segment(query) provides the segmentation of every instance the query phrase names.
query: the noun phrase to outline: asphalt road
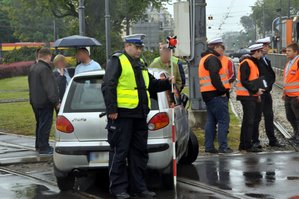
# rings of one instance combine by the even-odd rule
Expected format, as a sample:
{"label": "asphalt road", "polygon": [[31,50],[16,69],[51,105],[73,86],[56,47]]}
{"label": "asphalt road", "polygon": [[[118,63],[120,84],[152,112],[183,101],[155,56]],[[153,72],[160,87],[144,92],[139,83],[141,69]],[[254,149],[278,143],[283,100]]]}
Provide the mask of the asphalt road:
{"label": "asphalt road", "polygon": [[[299,191],[298,187],[299,181],[299,153],[293,152],[276,152],[272,153],[263,153],[255,154],[247,153],[243,154],[199,156],[196,162],[192,165],[178,166],[178,177],[177,196],[173,190],[166,190],[162,185],[162,178],[158,173],[150,171],[148,179],[149,188],[157,192],[158,198],[169,199],[177,198],[182,199],[204,199],[247,198],[264,198],[268,199],[277,198],[285,199],[294,197],[299,195]],[[110,198],[108,191],[108,173],[106,169],[95,172],[81,179],[77,183],[77,191],[65,192],[61,193],[56,185],[55,178],[52,171],[52,157],[39,156],[32,148],[35,139],[28,137],[23,137],[0,134],[0,199],[62,199]]]}

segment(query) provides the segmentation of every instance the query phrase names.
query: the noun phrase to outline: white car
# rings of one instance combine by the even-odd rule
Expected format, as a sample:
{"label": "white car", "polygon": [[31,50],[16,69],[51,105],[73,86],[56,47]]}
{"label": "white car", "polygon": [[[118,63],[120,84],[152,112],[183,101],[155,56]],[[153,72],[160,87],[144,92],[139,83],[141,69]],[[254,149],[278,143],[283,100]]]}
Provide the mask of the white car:
{"label": "white car", "polygon": [[[54,163],[54,171],[58,185],[61,190],[68,190],[73,188],[76,177],[81,176],[81,173],[88,172],[87,170],[108,167],[108,153],[110,149],[107,139],[107,130],[105,129],[107,122],[107,117],[98,117],[105,112],[105,105],[101,89],[105,72],[103,70],[99,71],[88,72],[76,75],[71,81],[63,98],[56,122],[56,139],[53,159]],[[172,132],[171,109],[168,102],[169,96],[169,92],[162,92],[157,94],[156,99],[151,98],[152,108],[147,118],[148,126],[148,149],[149,155],[148,168],[158,170],[167,176],[172,176]],[[196,160],[198,153],[198,143],[196,137],[190,130],[188,124],[188,114],[185,108],[181,105],[175,106],[176,142],[177,157],[184,163],[191,163]],[[161,71],[154,69],[150,72],[159,78]]]}

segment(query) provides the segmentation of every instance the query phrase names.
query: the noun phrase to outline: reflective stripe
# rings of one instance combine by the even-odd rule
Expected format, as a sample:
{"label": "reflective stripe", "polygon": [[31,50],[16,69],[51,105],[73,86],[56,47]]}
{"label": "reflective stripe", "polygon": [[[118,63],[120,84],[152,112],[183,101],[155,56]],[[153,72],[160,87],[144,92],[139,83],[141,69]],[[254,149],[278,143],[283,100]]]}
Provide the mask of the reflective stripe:
{"label": "reflective stripe", "polygon": [[[205,69],[204,65],[206,60],[210,57],[213,56],[218,59],[220,59],[219,58],[212,54],[209,54],[201,58],[198,68],[198,75],[199,79],[200,91],[203,92],[215,91],[217,90],[213,85],[211,82],[210,72],[209,71]],[[221,67],[218,74],[224,87],[229,90],[230,86],[227,76],[227,72],[225,67],[221,66]],[[210,66],[208,67],[212,67],[214,66]]]}
{"label": "reflective stripe", "polygon": [[244,59],[240,64],[240,65],[238,73],[238,77],[236,87],[236,95],[239,96],[258,96],[255,94],[251,94],[242,84],[240,80],[241,80],[241,76],[240,69],[245,61],[246,62],[247,62],[249,66],[250,70],[249,79],[248,77],[249,81],[251,81],[257,79],[259,76],[259,71],[256,65],[253,61],[249,59]]}
{"label": "reflective stripe", "polygon": [[299,82],[293,82],[291,83],[285,83],[284,86],[299,86]]}
{"label": "reflective stripe", "polygon": [[[200,77],[199,80],[210,80],[211,79],[210,76],[203,76],[205,77]],[[222,74],[218,76],[220,76],[220,78],[225,78],[228,76],[226,74]]]}
{"label": "reflective stripe", "polygon": [[286,93],[299,92],[299,88],[297,89],[285,89],[284,92]]}
{"label": "reflective stripe", "polygon": [[[136,82],[135,75],[133,68],[129,60],[126,56],[126,55],[123,54],[119,56],[120,63],[122,68],[122,72],[118,80],[117,91],[117,107],[119,108],[123,108],[132,109],[137,107],[139,102],[138,91]],[[142,75],[145,83],[147,96],[148,98],[148,106],[150,109],[151,105],[150,96],[148,91],[149,81],[149,75],[147,70],[142,70]]]}

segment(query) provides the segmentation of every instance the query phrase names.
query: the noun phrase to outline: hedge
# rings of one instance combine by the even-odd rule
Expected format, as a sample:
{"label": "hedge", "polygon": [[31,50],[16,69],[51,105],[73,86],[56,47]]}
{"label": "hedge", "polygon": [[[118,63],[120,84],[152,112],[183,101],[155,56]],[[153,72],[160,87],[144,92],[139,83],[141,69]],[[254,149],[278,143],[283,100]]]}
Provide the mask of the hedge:
{"label": "hedge", "polygon": [[28,75],[30,67],[34,62],[35,61],[24,61],[20,62],[17,62],[9,64],[0,64],[0,79],[12,77],[17,76],[21,76]]}

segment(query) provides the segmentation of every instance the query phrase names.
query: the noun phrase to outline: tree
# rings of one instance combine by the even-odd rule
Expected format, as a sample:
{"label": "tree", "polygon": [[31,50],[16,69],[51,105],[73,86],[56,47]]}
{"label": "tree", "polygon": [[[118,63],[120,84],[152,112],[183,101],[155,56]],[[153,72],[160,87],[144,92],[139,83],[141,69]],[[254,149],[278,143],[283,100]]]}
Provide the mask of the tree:
{"label": "tree", "polygon": [[[138,4],[135,0],[110,0],[111,30],[111,44],[112,52],[118,50],[122,48],[121,43],[121,34],[124,29],[128,29],[129,26],[126,24],[137,21],[141,19],[145,16],[145,11],[149,5],[151,5],[157,8],[161,7],[163,2],[167,2],[170,0],[138,0]],[[86,31],[86,35],[89,36],[94,37],[104,44],[105,44],[105,4],[105,0],[85,0],[85,9]],[[59,18],[71,17],[77,20],[78,14],[76,9],[78,6],[78,1],[68,0],[45,0],[48,2],[50,10],[52,11],[53,15]],[[102,64],[105,63],[105,52],[104,48],[93,48],[92,53],[98,54],[94,58]]]}
{"label": "tree", "polygon": [[13,36],[13,29],[10,23],[10,21],[8,17],[8,10],[7,12],[8,1],[6,0],[0,0],[0,43],[9,42],[14,42],[18,40]]}
{"label": "tree", "polygon": [[54,20],[56,20],[56,27],[59,33],[63,35],[67,35],[71,32],[72,28],[70,27],[73,23],[73,19],[67,18],[57,20],[53,15],[49,8],[49,5],[46,0],[41,0],[37,1],[31,0],[32,1],[24,0],[10,0],[7,6],[7,13],[9,20],[14,32],[13,36],[22,41],[29,41],[52,42],[54,39]]}
{"label": "tree", "polygon": [[[272,29],[272,22],[275,18],[279,16],[279,12],[277,12],[280,8],[281,10],[281,15],[283,16],[287,16],[288,14],[288,3],[285,2],[287,1],[279,0],[274,1],[272,0],[257,0],[255,4],[252,8],[252,12],[251,17],[253,19],[257,26],[260,33],[262,33],[264,29],[266,31],[271,31]],[[296,15],[299,10],[299,1],[297,0],[291,0],[291,15]]]}
{"label": "tree", "polygon": [[[135,0],[110,0],[110,9],[112,30],[120,33],[122,30],[124,21],[126,21],[126,24],[136,21],[144,17],[145,9],[150,5],[156,8],[160,8],[163,2],[168,2],[171,0],[138,0],[138,4]],[[88,36],[94,36],[93,30],[95,32],[95,26],[100,26],[104,26],[105,0],[85,0],[85,11],[87,28],[86,32],[92,34]],[[70,0],[46,0],[52,12],[56,17],[61,18],[68,17],[66,16],[76,17],[78,16],[77,9],[78,5],[78,1]],[[102,27],[100,31],[105,29]]]}
{"label": "tree", "polygon": [[[49,42],[54,40],[54,31],[53,22],[56,21],[56,26],[59,31],[59,37],[62,37],[74,34],[78,34],[78,0],[0,0],[8,2],[8,10],[7,15],[11,26],[13,27],[14,37],[22,41],[38,41]],[[121,34],[124,28],[125,18],[130,23],[138,20],[144,17],[145,11],[148,6],[151,5],[157,8],[161,7],[163,2],[167,2],[170,0],[138,0],[138,4],[135,0],[110,0],[111,30],[111,44],[112,50],[121,49]],[[86,31],[86,36],[94,37],[105,44],[105,14],[104,10],[105,6],[105,0],[85,0],[85,9]],[[106,51],[101,47],[98,49],[94,49],[97,54],[95,59],[101,63],[105,62],[104,56]]]}
{"label": "tree", "polygon": [[242,16],[240,20],[240,22],[244,28],[246,32],[253,30],[255,27],[254,21],[253,21],[252,17],[248,16]]}

